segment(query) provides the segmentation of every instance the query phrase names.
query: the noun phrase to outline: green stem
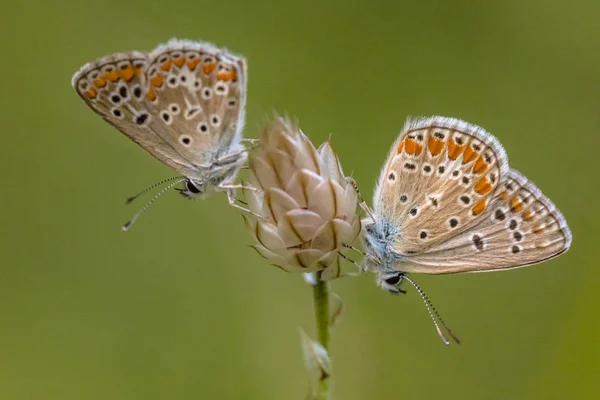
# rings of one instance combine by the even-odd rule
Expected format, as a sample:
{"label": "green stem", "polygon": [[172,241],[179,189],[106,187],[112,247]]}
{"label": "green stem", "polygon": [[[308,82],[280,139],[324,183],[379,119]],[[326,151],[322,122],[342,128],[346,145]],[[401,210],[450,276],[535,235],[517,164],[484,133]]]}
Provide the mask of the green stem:
{"label": "green stem", "polygon": [[[318,340],[322,347],[329,352],[330,328],[330,287],[329,283],[320,280],[320,273],[317,273],[317,284],[313,286],[314,309],[316,321]],[[322,372],[318,384],[316,400],[326,400],[330,399],[330,393],[329,382],[331,378],[331,373]]]}

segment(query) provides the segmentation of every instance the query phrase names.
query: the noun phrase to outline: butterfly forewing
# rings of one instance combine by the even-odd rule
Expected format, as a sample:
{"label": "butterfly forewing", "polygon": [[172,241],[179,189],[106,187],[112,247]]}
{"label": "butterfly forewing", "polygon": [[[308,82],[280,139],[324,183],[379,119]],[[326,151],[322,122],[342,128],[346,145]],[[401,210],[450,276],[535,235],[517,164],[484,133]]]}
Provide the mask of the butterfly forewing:
{"label": "butterfly forewing", "polygon": [[187,160],[170,144],[158,133],[148,127],[151,121],[152,105],[145,100],[146,92],[146,77],[144,72],[147,66],[147,58],[145,54],[134,52],[107,56],[85,65],[74,75],[72,83],[76,91],[89,107],[143,148],[164,163],[179,171],[183,171],[193,168],[191,162]]}
{"label": "butterfly forewing", "polygon": [[165,45],[161,45],[149,54],[134,52],[108,56],[83,66],[73,77],[73,86],[89,107],[155,157],[190,178],[202,178],[201,168],[208,168],[215,159],[235,150],[240,141],[244,115],[246,75],[245,60],[210,44],[180,40],[172,40]]}
{"label": "butterfly forewing", "polygon": [[246,71],[244,59],[210,45],[185,41],[172,41],[166,45],[160,46],[151,53],[148,69],[149,94],[158,110],[159,119],[166,126],[165,133],[173,142],[178,143],[183,147],[182,152],[192,159],[195,165],[208,166],[219,149],[229,149],[231,144],[239,142],[244,118]]}
{"label": "butterfly forewing", "polygon": [[396,266],[401,271],[434,274],[464,272],[480,272],[523,267],[544,261],[562,254],[570,247],[572,236],[564,217],[548,198],[544,196],[538,188],[517,171],[510,170],[508,177],[501,185],[478,223],[447,241],[429,249],[425,252],[411,257]]}
{"label": "butterfly forewing", "polygon": [[381,174],[375,200],[375,213],[392,226],[390,247],[399,255],[417,254],[442,243],[477,223],[484,215],[498,186],[507,174],[508,164],[505,152],[497,139],[481,128],[456,119],[436,117],[408,122],[399,138],[392,148],[388,161]]}

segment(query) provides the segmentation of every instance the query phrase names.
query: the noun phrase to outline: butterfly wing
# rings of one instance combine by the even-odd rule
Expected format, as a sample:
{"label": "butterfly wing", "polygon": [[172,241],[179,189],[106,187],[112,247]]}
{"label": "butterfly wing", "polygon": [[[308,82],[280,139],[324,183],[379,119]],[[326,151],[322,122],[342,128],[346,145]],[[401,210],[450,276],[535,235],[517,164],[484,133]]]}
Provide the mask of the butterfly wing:
{"label": "butterfly wing", "polygon": [[508,162],[504,149],[495,137],[481,128],[457,119],[440,117],[433,117],[419,120],[409,120],[395,144],[381,173],[375,195],[374,210],[380,225],[386,227],[391,250],[400,255],[420,254],[428,249],[444,243],[458,233],[476,225],[483,217],[499,185],[508,173]]}
{"label": "butterfly wing", "polygon": [[160,46],[151,53],[148,74],[151,90],[156,96],[154,104],[165,127],[164,133],[172,142],[181,144],[181,151],[197,165],[209,167],[215,158],[228,153],[240,142],[245,116],[246,88],[247,72],[245,59],[209,44],[187,41],[173,40],[165,45]]}
{"label": "butterfly wing", "polygon": [[194,170],[192,162],[188,160],[164,137],[152,127],[156,124],[152,119],[155,111],[153,106],[147,99],[148,90],[145,73],[148,62],[147,55],[137,52],[110,55],[85,65],[73,76],[72,85],[87,105],[104,119],[148,152],[167,165],[182,173]]}
{"label": "butterfly wing", "polygon": [[572,235],[564,217],[549,199],[532,183],[516,170],[510,170],[508,175],[501,185],[500,189],[493,197],[478,223],[459,233],[446,242],[437,245],[398,264],[396,268],[404,272],[435,274],[465,272],[479,272],[518,268],[546,261],[567,251],[571,245]]}
{"label": "butterfly wing", "polygon": [[110,55],[85,65],[74,75],[72,82],[75,89],[90,108],[159,160],[188,177],[200,177],[204,168],[208,167],[215,158],[230,151],[240,141],[244,117],[246,74],[246,65],[244,59],[208,44],[174,39],[165,45],[159,46],[148,55],[137,52]]}

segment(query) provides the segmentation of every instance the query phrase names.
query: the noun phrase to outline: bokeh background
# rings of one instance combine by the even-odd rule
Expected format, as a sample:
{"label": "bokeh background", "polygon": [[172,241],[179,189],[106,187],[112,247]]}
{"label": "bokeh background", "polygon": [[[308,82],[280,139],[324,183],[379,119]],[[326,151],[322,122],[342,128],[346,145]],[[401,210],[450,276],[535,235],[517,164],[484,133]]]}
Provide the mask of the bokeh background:
{"label": "bokeh background", "polygon": [[88,110],[70,86],[71,75],[85,62],[110,53],[132,49],[147,50],[173,37],[209,40],[248,56],[250,77],[246,136],[255,137],[264,118],[275,111],[297,117],[304,131],[318,144],[331,136],[347,172],[351,170],[369,199],[385,156],[407,116],[438,114],[462,118],[485,127],[501,139],[513,165],[538,184],[565,214],[575,236],[571,252],[541,266],[493,274],[416,277],[464,344],[447,348],[440,342],[416,292],[397,298],[378,289],[371,275],[334,282],[334,290],[345,300],[345,311],[332,336],[336,399],[595,399],[600,397],[599,249],[598,184],[600,137],[600,56],[599,1],[517,0],[474,2],[428,1],[192,1],[106,0],[102,2],[21,0],[3,3],[0,18],[1,100],[0,399],[304,399],[308,382],[301,356],[298,326],[314,334],[311,293],[300,277],[271,268],[251,250],[242,220],[219,193],[202,202],[189,202],[172,193],[161,198],[127,234],[119,228],[138,208],[122,204],[127,195],[173,173]]}

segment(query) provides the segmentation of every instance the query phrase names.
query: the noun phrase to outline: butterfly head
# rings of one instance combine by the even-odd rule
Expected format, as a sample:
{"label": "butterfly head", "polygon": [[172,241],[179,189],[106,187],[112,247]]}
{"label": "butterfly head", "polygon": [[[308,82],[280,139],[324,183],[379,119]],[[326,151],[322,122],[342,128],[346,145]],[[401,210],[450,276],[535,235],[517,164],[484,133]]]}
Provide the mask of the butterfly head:
{"label": "butterfly head", "polygon": [[177,188],[181,195],[188,199],[204,199],[207,195],[207,185],[208,181],[198,180],[189,178],[184,181],[184,185],[182,189]]}
{"label": "butterfly head", "polygon": [[371,218],[367,218],[363,220],[364,234],[362,235],[363,247],[366,253],[365,262],[365,269],[375,271],[378,275],[377,282],[384,290],[396,294],[405,292],[399,288],[403,279],[403,274],[393,267],[405,257],[396,253],[391,249],[391,245],[399,236],[398,229],[393,225],[388,223],[382,218],[378,218],[376,223]]}
{"label": "butterfly head", "polygon": [[404,279],[404,274],[398,271],[393,271],[385,272],[381,271],[378,276],[377,281],[378,285],[383,289],[393,294],[404,294],[407,292],[400,287]]}

